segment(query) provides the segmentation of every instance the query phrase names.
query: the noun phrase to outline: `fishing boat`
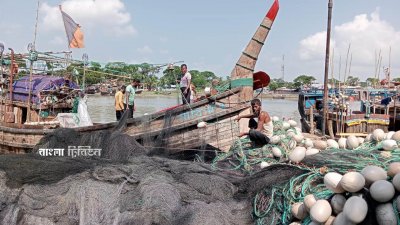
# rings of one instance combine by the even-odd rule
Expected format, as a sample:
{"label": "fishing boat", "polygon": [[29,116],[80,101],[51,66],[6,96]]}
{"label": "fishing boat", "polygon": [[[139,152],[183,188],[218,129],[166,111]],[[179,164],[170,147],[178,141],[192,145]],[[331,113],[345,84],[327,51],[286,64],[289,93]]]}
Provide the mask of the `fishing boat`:
{"label": "fishing boat", "polygon": [[[353,110],[349,107],[348,96],[343,95],[336,90],[331,89],[329,92],[329,97],[326,129],[323,133],[335,137],[351,135],[365,136],[369,133],[376,129],[381,129],[386,132],[389,130],[390,116],[386,114],[376,113],[368,102],[361,101],[360,103],[359,110]],[[304,91],[299,94],[298,103],[298,109],[301,119],[302,128],[303,132],[312,133],[316,132],[318,129],[320,133],[322,133],[323,113],[323,94],[322,90],[314,90],[310,91]]]}
{"label": "fishing boat", "polygon": [[[250,102],[253,98],[254,90],[267,86],[269,82],[269,76],[263,72],[253,72],[260,52],[268,35],[279,9],[279,1],[275,0],[238,60],[231,73],[230,83],[216,95],[208,96],[201,100],[191,104],[178,105],[161,111],[128,120],[124,133],[133,137],[146,147],[167,149],[169,153],[176,153],[189,149],[206,147],[226,151],[237,137],[241,128],[247,126],[242,120],[240,124],[234,121],[239,113],[246,113],[250,108]],[[26,125],[19,119],[12,121],[4,119],[0,126],[0,144],[2,153],[16,152],[22,153],[31,151],[43,136],[54,132],[58,124],[39,123]],[[116,122],[101,124],[94,124],[90,126],[72,128],[83,133],[115,128],[119,124]],[[2,101],[3,108],[7,105],[12,109],[18,107],[17,101],[11,96],[12,101]],[[31,103],[29,110],[38,113],[39,108],[34,108]],[[22,108],[21,118],[27,115]]]}

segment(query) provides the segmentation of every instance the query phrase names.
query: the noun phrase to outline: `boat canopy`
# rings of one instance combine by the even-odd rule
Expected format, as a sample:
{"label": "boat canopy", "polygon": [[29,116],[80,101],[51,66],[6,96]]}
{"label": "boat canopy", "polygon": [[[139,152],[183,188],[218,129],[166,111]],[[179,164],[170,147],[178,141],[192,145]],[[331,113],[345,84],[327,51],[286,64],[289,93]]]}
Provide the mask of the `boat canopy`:
{"label": "boat canopy", "polygon": [[[75,83],[62,77],[43,75],[32,75],[32,90],[31,94],[32,102],[38,102],[38,94],[41,92],[57,92],[53,94],[68,94],[63,91],[69,92],[70,89],[79,89],[79,86]],[[17,80],[13,84],[13,101],[27,101],[29,94],[29,74]]]}

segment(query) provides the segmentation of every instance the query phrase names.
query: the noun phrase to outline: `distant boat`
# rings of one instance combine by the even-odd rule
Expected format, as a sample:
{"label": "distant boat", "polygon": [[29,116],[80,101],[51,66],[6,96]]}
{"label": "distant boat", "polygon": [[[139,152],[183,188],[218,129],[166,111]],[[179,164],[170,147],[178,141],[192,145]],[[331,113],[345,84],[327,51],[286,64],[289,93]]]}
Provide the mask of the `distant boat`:
{"label": "distant boat", "polygon": [[285,96],[283,95],[273,95],[272,98],[275,99],[285,99]]}
{"label": "distant boat", "polygon": [[[335,100],[328,102],[329,107],[328,110],[326,129],[324,134],[328,134],[331,136],[345,136],[350,134],[361,135],[365,135],[379,128],[387,132],[389,129],[389,122],[390,116],[388,115],[374,113],[371,108],[358,111],[353,111],[349,109],[346,103],[339,100]],[[323,90],[316,90],[314,91],[304,91],[299,94],[298,103],[298,109],[301,119],[302,131],[308,133],[313,130],[322,130],[323,116]],[[329,94],[331,96],[338,96],[341,94],[336,94],[332,89]]]}
{"label": "distant boat", "polygon": [[137,90],[136,89],[135,94],[140,94],[144,91],[142,89],[141,90]]}
{"label": "distant boat", "polygon": [[95,94],[96,92],[96,87],[94,86],[89,86],[85,88],[85,93],[88,94]]}

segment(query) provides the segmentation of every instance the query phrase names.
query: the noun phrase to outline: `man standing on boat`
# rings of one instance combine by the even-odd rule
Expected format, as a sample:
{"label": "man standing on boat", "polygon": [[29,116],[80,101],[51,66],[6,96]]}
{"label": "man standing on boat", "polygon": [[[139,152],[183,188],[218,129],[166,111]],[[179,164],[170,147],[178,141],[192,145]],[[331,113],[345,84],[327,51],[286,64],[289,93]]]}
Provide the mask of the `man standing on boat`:
{"label": "man standing on boat", "polygon": [[186,64],[182,64],[181,66],[182,78],[177,80],[180,84],[180,88],[182,95],[182,100],[183,104],[190,104],[190,97],[191,93],[190,91],[191,79],[191,75],[187,70],[187,66]]}
{"label": "man standing on boat", "polygon": [[[239,136],[241,137],[245,135],[249,135],[250,140],[257,146],[261,146],[269,143],[270,139],[273,134],[273,124],[271,118],[267,112],[261,110],[261,101],[258,99],[253,99],[251,102],[252,112],[251,114],[239,116],[234,120],[238,121],[243,118],[250,118],[249,123],[249,128],[250,128],[249,132],[242,132]],[[258,121],[258,122],[254,119],[255,117]]]}
{"label": "man standing on boat", "polygon": [[125,91],[126,95],[126,108],[124,109],[128,110],[129,116],[128,114],[128,118],[133,118],[133,113],[136,109],[136,107],[134,103],[134,101],[136,89],[140,82],[138,79],[134,79],[131,83],[131,84],[127,86]]}
{"label": "man standing on boat", "polygon": [[126,86],[124,85],[122,85],[116,93],[115,96],[115,102],[116,118],[118,122],[122,116],[123,115],[125,106],[124,105],[124,95]]}

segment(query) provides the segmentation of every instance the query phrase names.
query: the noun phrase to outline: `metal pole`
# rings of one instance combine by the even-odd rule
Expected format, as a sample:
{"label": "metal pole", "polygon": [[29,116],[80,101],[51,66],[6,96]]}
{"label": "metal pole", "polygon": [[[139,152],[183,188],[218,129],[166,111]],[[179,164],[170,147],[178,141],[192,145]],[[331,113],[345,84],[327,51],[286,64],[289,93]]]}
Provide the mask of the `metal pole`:
{"label": "metal pole", "polygon": [[[0,43],[0,67],[1,79],[3,79],[3,60],[4,44],[2,43]],[[3,115],[4,117],[4,113],[3,110],[6,110],[3,107],[5,106],[1,107],[1,112],[0,119]],[[6,87],[2,84],[1,86],[2,92],[5,92],[4,88]],[[1,102],[3,102],[3,98],[1,95]]]}
{"label": "metal pole", "polygon": [[3,77],[3,60],[4,44],[2,43],[0,43],[0,73],[2,79]]}
{"label": "metal pole", "polygon": [[85,79],[86,67],[88,63],[88,56],[85,52],[82,57],[82,58],[84,65],[83,76],[82,87],[84,94],[85,92]]}
{"label": "metal pole", "polygon": [[331,27],[332,11],[333,4],[333,0],[329,0],[328,7],[328,15],[327,30],[326,49],[325,67],[324,82],[324,97],[323,104],[324,102],[323,113],[322,133],[322,135],[325,135],[325,129],[327,120],[328,108],[328,80],[329,62],[330,42]]}

